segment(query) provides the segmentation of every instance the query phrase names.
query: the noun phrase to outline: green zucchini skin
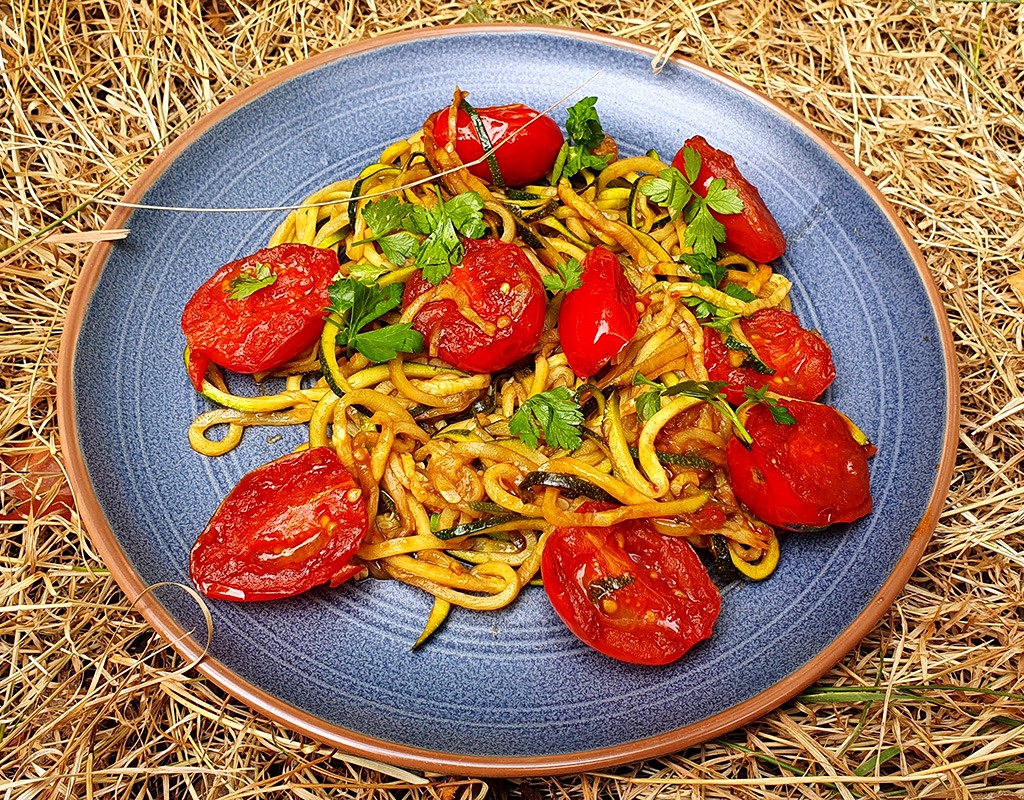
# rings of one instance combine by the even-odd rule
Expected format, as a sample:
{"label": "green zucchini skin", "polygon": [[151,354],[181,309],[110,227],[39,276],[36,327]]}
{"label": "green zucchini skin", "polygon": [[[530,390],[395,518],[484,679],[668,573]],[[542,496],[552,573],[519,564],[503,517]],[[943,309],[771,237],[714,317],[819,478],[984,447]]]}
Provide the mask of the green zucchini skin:
{"label": "green zucchini skin", "polygon": [[506,184],[495,154],[492,151],[493,145],[484,123],[475,107],[463,98],[460,108],[468,114],[485,153],[489,153],[486,160],[493,184],[501,189],[506,189]]}
{"label": "green zucchini skin", "polygon": [[529,497],[528,492],[537,488],[558,488],[568,497],[573,498],[583,496],[593,500],[621,505],[617,499],[600,488],[573,475],[552,472],[536,471],[527,474],[519,484],[518,489],[521,498],[528,503],[533,499]]}
{"label": "green zucchini skin", "polygon": [[[660,451],[654,451],[659,462],[663,464],[688,468],[712,472],[716,466],[708,459],[698,456]],[[634,458],[638,458],[639,450],[635,447],[630,445],[629,452]]]}
{"label": "green zucchini skin", "polygon": [[505,523],[525,518],[520,515],[512,514],[499,515],[485,519],[477,520],[452,527],[433,533],[437,538],[446,541],[451,539],[478,533]]}
{"label": "green zucchini skin", "polygon": [[720,534],[712,534],[709,538],[711,551],[714,558],[714,564],[716,573],[721,583],[731,583],[739,578],[739,573],[732,561],[726,538]]}

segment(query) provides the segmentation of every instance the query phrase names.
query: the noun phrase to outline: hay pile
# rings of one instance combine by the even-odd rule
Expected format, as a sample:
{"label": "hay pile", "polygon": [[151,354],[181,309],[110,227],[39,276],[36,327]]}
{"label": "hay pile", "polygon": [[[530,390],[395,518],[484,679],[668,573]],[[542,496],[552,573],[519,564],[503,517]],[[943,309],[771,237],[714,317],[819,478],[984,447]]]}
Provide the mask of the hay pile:
{"label": "hay pile", "polygon": [[[499,0],[484,6],[426,0],[348,0],[338,5],[290,0],[112,3],[102,0],[0,0],[0,454],[4,459],[0,540],[0,797],[187,797],[250,798],[559,796],[568,798],[1003,797],[1024,788],[1024,523],[1022,353],[1024,292],[1013,278],[1024,266],[1024,5],[968,3],[710,0],[695,7],[667,0],[518,2]],[[211,107],[273,70],[331,47],[384,32],[468,19],[540,22],[614,32],[710,64],[759,89],[811,121],[874,179],[914,234],[940,287],[954,329],[963,378],[963,414],[958,469],[938,530],[914,578],[876,630],[813,688],[776,712],[722,739],[658,760],[597,774],[513,782],[430,778],[374,769],[292,735],[247,710],[195,675],[132,613],[77,523],[58,503],[26,505],[26,456],[57,451],[54,374],[62,317],[79,269],[110,208],[95,201],[118,199],[162,145]],[[43,489],[51,499],[62,489],[59,473]]]}

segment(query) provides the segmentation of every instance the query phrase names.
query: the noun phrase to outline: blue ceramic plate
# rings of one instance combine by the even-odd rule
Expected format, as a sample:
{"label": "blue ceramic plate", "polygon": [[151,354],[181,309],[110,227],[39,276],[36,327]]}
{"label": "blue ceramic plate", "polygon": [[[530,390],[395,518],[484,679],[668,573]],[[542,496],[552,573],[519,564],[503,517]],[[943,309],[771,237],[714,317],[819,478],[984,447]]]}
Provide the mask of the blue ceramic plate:
{"label": "blue ceramic plate", "polygon": [[[651,50],[609,37],[548,28],[468,26],[387,37],[325,54],[248,89],[191,129],[148,170],[126,199],[150,205],[193,208],[271,207],[298,202],[319,186],[354,175],[392,141],[410,134],[461,85],[479,106],[521,101],[542,109],[593,76],[584,93],[598,96],[601,118],[625,154],[674,153],[686,137],[699,133],[732,155],[761,193],[788,237],[788,252],[777,268],[794,281],[793,302],[807,325],[819,328],[832,346],[839,376],[826,399],[858,422],[880,449],[871,469],[876,512],[859,523],[816,536],[786,536],[782,564],[769,582],[726,586],[715,636],[672,667],[642,668],[609,660],[574,639],[555,616],[542,590],[528,591],[511,607],[498,613],[457,613],[426,648],[410,653],[430,606],[429,597],[398,583],[369,581],[268,604],[209,603],[214,622],[212,648],[199,668],[235,695],[280,721],[351,752],[432,770],[488,774],[538,774],[581,769],[665,753],[725,732],[776,707],[830,667],[872,628],[907,580],[936,521],[951,475],[957,382],[948,326],[920,255],[891,210],[860,173],[803,123],[761,96],[701,66],[678,60],[653,73]],[[151,583],[186,582],[188,549],[217,505],[245,472],[291,450],[304,439],[304,429],[250,431],[237,451],[215,460],[189,449],[185,429],[206,405],[185,379],[179,322],[183,304],[216,267],[264,245],[282,212],[224,213],[118,209],[107,226],[131,229],[125,241],[96,247],[75,292],[62,349],[61,427],[72,478],[87,527],[126,593],[134,599]],[[140,602],[151,623],[170,639],[206,628],[195,602],[181,590],[160,589]],[[203,649],[188,637],[176,646],[191,658]]]}

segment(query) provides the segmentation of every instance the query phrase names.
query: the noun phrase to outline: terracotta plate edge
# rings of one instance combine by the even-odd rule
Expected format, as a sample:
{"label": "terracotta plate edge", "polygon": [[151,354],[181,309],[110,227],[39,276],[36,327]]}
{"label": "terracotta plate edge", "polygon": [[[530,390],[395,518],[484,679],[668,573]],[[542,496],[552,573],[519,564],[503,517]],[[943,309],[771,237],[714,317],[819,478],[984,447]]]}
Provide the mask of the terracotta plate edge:
{"label": "terracotta plate edge", "polygon": [[[98,243],[90,252],[73,293],[60,344],[58,367],[58,422],[65,462],[83,525],[123,591],[155,630],[208,678],[237,699],[283,725],[346,752],[428,772],[486,776],[541,776],[589,770],[664,755],[727,733],[779,707],[825,673],[870,632],[911,577],[937,523],[953,475],[959,420],[959,378],[952,334],[937,287],[916,244],[880,191],[833,145],[805,121],[775,101],[706,66],[678,55],[670,59],[784,115],[839,163],[876,202],[911,255],[930,300],[941,337],[947,377],[946,426],[942,453],[929,503],[895,569],[862,613],[832,642],[804,666],[761,693],[701,722],[642,740],[584,752],[524,757],[500,757],[437,752],[384,741],[334,726],[242,680],[219,661],[204,655],[202,646],[172,618],[137,575],[111,529],[94,492],[79,442],[74,406],[73,375],[75,348],[90,300],[112,246],[109,242]],[[283,68],[235,95],[197,121],[167,147],[142,174],[123,199],[135,203],[187,146],[220,120],[286,80],[341,58],[418,39],[477,34],[497,35],[540,34],[560,36],[628,50],[655,58],[658,52],[649,46],[590,31],[529,25],[470,25],[393,33],[347,45]],[[125,227],[132,210],[121,205],[109,217],[103,230]]]}

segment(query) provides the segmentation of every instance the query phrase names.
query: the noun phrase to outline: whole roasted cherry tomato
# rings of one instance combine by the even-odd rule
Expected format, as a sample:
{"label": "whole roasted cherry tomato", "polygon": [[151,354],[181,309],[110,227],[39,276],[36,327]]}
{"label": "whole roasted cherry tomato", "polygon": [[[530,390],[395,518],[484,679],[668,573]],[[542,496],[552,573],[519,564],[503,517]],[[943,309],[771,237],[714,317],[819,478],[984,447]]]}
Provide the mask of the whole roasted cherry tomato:
{"label": "whole roasted cherry tomato", "polygon": [[794,400],[783,403],[797,423],[788,425],[775,422],[768,407],[762,404],[753,406],[744,424],[754,441],[749,448],[734,437],[728,445],[727,454],[732,486],[736,495],[758,518],[771,525],[792,530],[816,529],[840,522],[851,522],[869,513],[872,508],[867,459],[875,453],[872,445],[861,445],[854,438],[844,418],[830,406]]}
{"label": "whole roasted cherry tomato", "polygon": [[683,152],[686,147],[691,147],[699,153],[702,159],[701,168],[694,189],[702,196],[706,196],[708,188],[715,178],[724,178],[727,188],[737,189],[745,209],[739,214],[722,215],[712,211],[713,216],[725,226],[726,234],[725,246],[759,263],[766,263],[780,257],[785,252],[786,242],[781,229],[761,198],[757,189],[743,177],[736,165],[733,157],[709,145],[703,137],[698,136],[688,139],[672,161],[673,166],[685,173]]}
{"label": "whole roasted cherry tomato", "polygon": [[582,285],[566,294],[560,310],[558,324],[560,342],[569,364],[577,376],[584,378],[591,376],[629,344],[638,329],[639,316],[637,293],[626,277],[618,258],[606,248],[596,246],[583,261]]}
{"label": "whole roasted cherry tomato", "polygon": [[709,637],[720,610],[720,596],[699,558],[684,539],[658,534],[647,520],[620,523],[609,527],[568,527],[556,529],[547,540],[542,557],[543,582],[552,606],[572,632],[587,644],[609,657],[638,664],[659,665],[678,660],[697,642]]}
{"label": "whole roasted cherry tomato", "polygon": [[314,344],[319,336],[329,301],[328,289],[340,270],[336,252],[306,245],[289,243],[262,250],[220,267],[196,292],[185,306],[181,324],[190,350],[189,375],[195,388],[200,391],[207,366],[211,361],[234,372],[251,373],[272,369],[292,359]]}
{"label": "whole roasted cherry tomato", "polygon": [[[502,144],[494,153],[504,180],[508,186],[521,186],[538,181],[551,171],[564,140],[558,125],[550,118],[522,104],[511,104],[502,106],[477,108],[476,112],[493,146]],[[475,124],[465,109],[460,108],[457,115],[456,138],[456,153],[464,164],[482,157],[484,151]],[[431,132],[437,145],[442,148],[449,143],[449,109],[444,109],[431,115],[425,124],[425,129]],[[487,162],[470,167],[470,173],[489,183],[492,178]],[[514,133],[535,118],[537,120],[519,133]]]}
{"label": "whole roasted cherry tomato", "polygon": [[720,334],[712,329],[705,329],[704,348],[705,363],[711,380],[727,381],[726,394],[730,402],[738,404],[745,400],[744,387],[758,389],[767,385],[774,393],[805,400],[816,400],[832,383],[836,375],[829,345],[817,331],[803,329],[796,314],[779,308],[766,308],[739,322],[741,329],[760,359],[775,374],[765,374],[752,367],[732,364],[733,353],[742,356],[740,352],[727,349]]}
{"label": "whole roasted cherry tomato", "polygon": [[[543,328],[546,305],[546,295],[539,274],[518,245],[491,240],[466,240],[464,258],[439,285],[445,298],[426,302],[413,318],[413,327],[425,337],[428,352],[438,356],[459,369],[482,373],[501,370],[528,354],[537,346]],[[417,272],[406,284],[403,300],[403,309],[434,287]]]}
{"label": "whole roasted cherry tomato", "polygon": [[361,544],[368,530],[366,503],[357,484],[331,448],[321,447],[283,456],[247,474],[225,498],[193,546],[190,559],[190,577],[203,594],[212,598],[243,601],[275,599],[296,595],[335,578],[350,577],[349,562]]}

